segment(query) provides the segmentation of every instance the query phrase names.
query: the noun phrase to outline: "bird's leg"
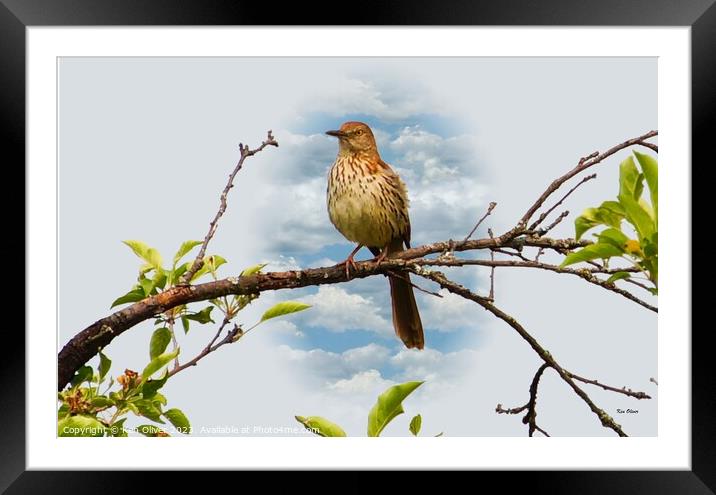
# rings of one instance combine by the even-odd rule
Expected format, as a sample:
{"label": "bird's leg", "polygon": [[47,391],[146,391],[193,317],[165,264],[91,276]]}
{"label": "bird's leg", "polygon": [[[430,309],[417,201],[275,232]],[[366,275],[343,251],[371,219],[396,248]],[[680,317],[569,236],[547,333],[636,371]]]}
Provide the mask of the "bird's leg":
{"label": "bird's leg", "polygon": [[388,253],[389,246],[387,244],[381,251],[379,255],[374,258],[374,261],[379,265],[386,257]]}
{"label": "bird's leg", "polygon": [[355,249],[354,249],[343,263],[341,263],[345,265],[346,277],[347,281],[350,277],[349,270],[351,265],[355,271],[357,269],[354,259],[355,254],[364,246],[362,244],[358,244]]}

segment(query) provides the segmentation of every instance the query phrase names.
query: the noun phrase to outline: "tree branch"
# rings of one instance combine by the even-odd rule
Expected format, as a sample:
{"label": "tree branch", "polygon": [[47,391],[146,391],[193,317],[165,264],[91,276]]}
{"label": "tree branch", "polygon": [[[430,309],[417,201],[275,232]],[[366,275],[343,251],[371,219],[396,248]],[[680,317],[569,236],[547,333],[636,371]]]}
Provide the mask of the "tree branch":
{"label": "tree branch", "polygon": [[[215,234],[220,219],[227,207],[226,198],[236,175],[247,158],[269,146],[278,146],[269,130],[267,141],[253,151],[240,144],[241,156],[222,193],[219,210],[213,219],[198,255],[178,285],[118,311],[95,322],[74,336],[62,349],[58,355],[58,390],[62,390],[70,381],[76,371],[117,336],[135,325],[180,305],[230,295],[256,294],[268,290],[291,289],[301,287],[345,282],[345,273],[342,266],[252,275],[244,277],[234,277],[197,285],[186,285],[193,275],[201,268],[208,244]],[[499,236],[473,240],[469,238],[495,206],[491,206],[465,240],[458,242],[450,240],[428,244],[404,251],[378,265],[370,261],[358,263],[353,278],[363,278],[401,268],[420,269],[417,263],[430,264],[432,260],[420,259],[428,255],[447,252],[487,249],[512,255],[503,249],[513,249],[519,252],[525,247],[539,248],[541,252],[547,249],[562,253],[592,244],[589,240],[557,239],[529,235],[526,225],[532,215],[560,185],[579,173],[620,150],[635,144],[644,144],[644,140],[657,135],[656,130],[625,142],[610,149],[600,155],[596,153],[582,159],[574,169],[552,183],[527,212],[516,226]],[[583,278],[590,277],[596,279],[587,269]],[[491,305],[493,312],[497,311],[499,316],[499,310]],[[210,346],[210,350],[224,341]]]}
{"label": "tree branch", "polygon": [[593,269],[575,269],[533,261],[498,260],[436,259],[419,259],[410,261],[413,264],[424,266],[439,266],[456,267],[470,265],[493,267],[513,267],[534,268],[541,269],[558,273],[565,273],[577,276],[588,282],[620,295],[654,312],[658,312],[658,308],[640,299],[629,292],[595,276],[594,273],[608,273],[601,269],[597,268]]}
{"label": "tree branch", "polygon": [[613,430],[620,436],[628,436],[612,417],[603,410],[596,406],[589,396],[575,383],[570,374],[559,365],[550,352],[543,348],[535,338],[527,332],[525,328],[511,316],[496,307],[488,298],[478,295],[466,288],[447,279],[442,273],[430,271],[418,267],[412,270],[415,274],[434,281],[450,292],[475,302],[512,327],[532,348],[545,363],[556,371],[559,375],[588,406],[593,413],[599,418],[602,425]]}
{"label": "tree branch", "polygon": [[646,140],[658,135],[658,132],[654,130],[636,138],[628,140],[609,149],[601,154],[595,153],[583,158],[579,161],[578,165],[564,175],[553,181],[542,194],[525,213],[518,224],[518,226],[526,226],[532,216],[559,187],[574,176],[595,165],[601,162],[608,157],[625,148],[638,144],[643,145]]}
{"label": "tree branch", "polygon": [[251,149],[241,143],[239,144],[240,158],[234,169],[230,175],[226,185],[221,194],[220,199],[220,205],[218,210],[210,224],[209,229],[204,239],[200,249],[190,268],[180,277],[179,284],[186,285],[203,265],[207,247],[214,235],[218,227],[218,222],[225,212],[227,208],[227,197],[230,190],[233,186],[234,179],[239,171],[241,170],[246,159],[261,151],[268,146],[279,147],[278,143],[274,138],[270,129],[267,133],[267,138],[257,149]]}

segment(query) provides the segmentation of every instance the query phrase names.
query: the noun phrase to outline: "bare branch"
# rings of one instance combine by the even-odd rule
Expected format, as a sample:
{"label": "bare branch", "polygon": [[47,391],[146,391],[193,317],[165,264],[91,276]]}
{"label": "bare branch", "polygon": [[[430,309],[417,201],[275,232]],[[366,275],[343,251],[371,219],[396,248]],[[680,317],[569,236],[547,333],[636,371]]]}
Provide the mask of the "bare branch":
{"label": "bare branch", "polygon": [[564,273],[577,276],[588,282],[620,295],[654,312],[658,312],[658,308],[640,299],[629,292],[618,287],[614,284],[598,278],[594,273],[610,273],[604,269],[576,269],[533,261],[497,260],[470,260],[454,258],[450,260],[438,259],[418,259],[410,261],[413,264],[423,266],[443,266],[454,267],[472,265],[493,267],[513,267],[534,268],[541,269],[558,273]]}
{"label": "bare branch", "polygon": [[503,408],[502,404],[497,404],[495,411],[499,414],[518,414],[527,409],[529,405],[529,403],[522,406],[514,408],[506,409]]}
{"label": "bare branch", "polygon": [[468,241],[483,221],[489,216],[496,206],[498,204],[495,202],[490,202],[487,210],[485,214],[479,219],[477,223],[464,239],[463,242]]}
{"label": "bare branch", "polygon": [[540,236],[544,235],[554,228],[555,227],[565,218],[569,215],[569,211],[565,210],[550,224],[547,227],[536,232],[536,235]]}
{"label": "bare branch", "polygon": [[[530,231],[534,231],[538,225],[540,225],[552,211],[553,211],[560,205],[579,187],[586,182],[593,179],[597,177],[597,173],[583,177],[581,181],[573,187],[557,202],[550,208],[546,211],[541,214],[536,221],[531,224],[528,229]],[[550,230],[549,228],[546,230]]]}
{"label": "bare branch", "polygon": [[250,149],[241,143],[239,144],[240,158],[234,169],[230,175],[226,185],[221,194],[220,199],[220,205],[218,210],[210,224],[209,229],[204,239],[200,249],[190,268],[181,276],[179,284],[187,284],[203,265],[207,247],[214,235],[218,227],[218,222],[225,212],[227,207],[227,197],[230,190],[233,186],[234,179],[239,171],[241,170],[246,159],[261,151],[268,146],[279,147],[278,143],[274,138],[270,129],[267,133],[267,138],[260,146],[255,149]]}
{"label": "bare branch", "polygon": [[594,153],[580,160],[579,164],[564,175],[553,181],[542,194],[525,213],[518,224],[517,230],[526,226],[532,216],[559,187],[574,176],[595,165],[601,162],[608,157],[628,147],[639,144],[643,144],[646,140],[658,135],[658,131],[651,131],[641,136],[628,140],[609,149],[601,154]]}
{"label": "bare branch", "polygon": [[235,324],[232,330],[228,333],[224,339],[215,344],[216,341],[225,327],[229,322],[229,318],[224,318],[215,335],[209,343],[197,356],[180,366],[176,366],[169,372],[168,377],[170,377],[190,367],[197,365],[200,360],[224,345],[232,343],[239,339],[236,337],[241,335],[241,328]]}
{"label": "bare branch", "polygon": [[443,295],[433,291],[431,291],[419,286],[411,281],[410,278],[403,274],[393,271],[388,271],[387,273],[392,276],[404,280],[414,288],[418,290],[427,294],[435,296],[443,299]]}
{"label": "bare branch", "polygon": [[[493,301],[495,300],[494,287],[494,283],[495,267],[493,264],[490,271],[490,286],[489,299]],[[494,264],[495,258],[494,260],[494,255],[495,249],[490,251],[491,260]],[[491,229],[488,229],[488,235],[492,238],[494,237]]]}
{"label": "bare branch", "polygon": [[637,144],[648,148],[658,153],[658,146],[655,144],[647,142],[638,142]]}
{"label": "bare branch", "polygon": [[546,436],[550,435],[536,425],[536,407],[537,393],[540,380],[543,373],[550,365],[547,363],[543,363],[535,374],[530,386],[530,399],[528,403],[528,412],[523,419],[523,423],[528,424],[528,436],[532,437],[535,430],[538,430]]}
{"label": "bare branch", "polygon": [[600,387],[605,390],[614,392],[629,396],[640,400],[643,399],[652,399],[649,395],[643,392],[634,391],[625,387],[621,388],[614,387],[603,384],[595,380],[584,378],[573,373],[568,372],[571,377],[576,380],[580,381],[584,383],[591,384]]}
{"label": "bare branch", "polygon": [[[233,277],[196,285],[178,285],[131,305],[93,323],[77,334],[58,353],[58,389],[62,390],[70,381],[76,371],[116,337],[135,325],[180,305],[231,295],[247,295],[267,291],[346,282],[343,264],[332,267],[260,274],[243,277]],[[406,260],[443,252],[452,244],[456,250],[489,249],[500,246],[515,248],[526,246],[542,247],[555,250],[572,249],[589,245],[590,241],[576,241],[572,239],[556,239],[546,238],[532,239],[496,238],[474,239],[457,245],[448,241],[433,243],[396,253],[393,258],[384,261],[379,265],[372,261],[358,262],[351,279],[363,278],[378,274],[386,274],[391,270],[405,269],[408,264]]]}
{"label": "bare branch", "polygon": [[532,348],[545,363],[556,371],[559,375],[588,406],[593,413],[599,418],[602,425],[613,430],[620,436],[627,436],[620,425],[616,423],[612,417],[603,410],[596,406],[589,396],[576,384],[568,372],[561,367],[550,353],[540,345],[538,341],[514,318],[498,308],[487,298],[476,294],[464,287],[447,279],[442,273],[429,271],[419,268],[413,272],[437,283],[442,287],[455,294],[475,302],[512,327]]}
{"label": "bare branch", "polygon": [[658,383],[656,379],[652,377],[650,377],[649,381],[653,383],[658,386]]}

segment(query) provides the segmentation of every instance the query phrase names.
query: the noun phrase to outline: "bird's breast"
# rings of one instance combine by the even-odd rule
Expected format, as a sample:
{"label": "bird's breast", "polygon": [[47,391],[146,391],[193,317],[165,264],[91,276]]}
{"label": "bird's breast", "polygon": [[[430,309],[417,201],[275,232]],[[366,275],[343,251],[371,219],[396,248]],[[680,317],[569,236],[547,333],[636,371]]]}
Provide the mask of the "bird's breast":
{"label": "bird's breast", "polygon": [[369,167],[359,161],[339,158],[329,172],[327,195],[329,217],[337,229],[349,240],[371,247],[384,247],[394,238],[402,238],[409,225],[407,213],[407,197],[403,186],[397,177],[392,177],[382,172],[372,173]]}

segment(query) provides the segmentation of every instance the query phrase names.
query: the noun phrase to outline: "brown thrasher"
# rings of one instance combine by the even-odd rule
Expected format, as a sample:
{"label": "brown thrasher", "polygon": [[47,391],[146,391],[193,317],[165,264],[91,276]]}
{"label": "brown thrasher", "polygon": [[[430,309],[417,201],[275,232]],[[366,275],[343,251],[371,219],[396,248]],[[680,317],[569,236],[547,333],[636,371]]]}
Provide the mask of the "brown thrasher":
{"label": "brown thrasher", "polygon": [[[339,152],[328,176],[327,201],[330,220],[341,234],[349,240],[358,244],[344,262],[348,279],[350,265],[355,268],[354,255],[364,246],[370,249],[378,263],[410,246],[410,226],[407,191],[405,185],[395,171],[380,158],[372,131],[366,124],[359,122],[346,122],[337,130],[327,131],[326,134],[337,137],[339,141]],[[397,271],[389,277],[392,305],[392,316],[395,332],[408,348],[424,349],[424,337],[422,325],[408,272]]]}

